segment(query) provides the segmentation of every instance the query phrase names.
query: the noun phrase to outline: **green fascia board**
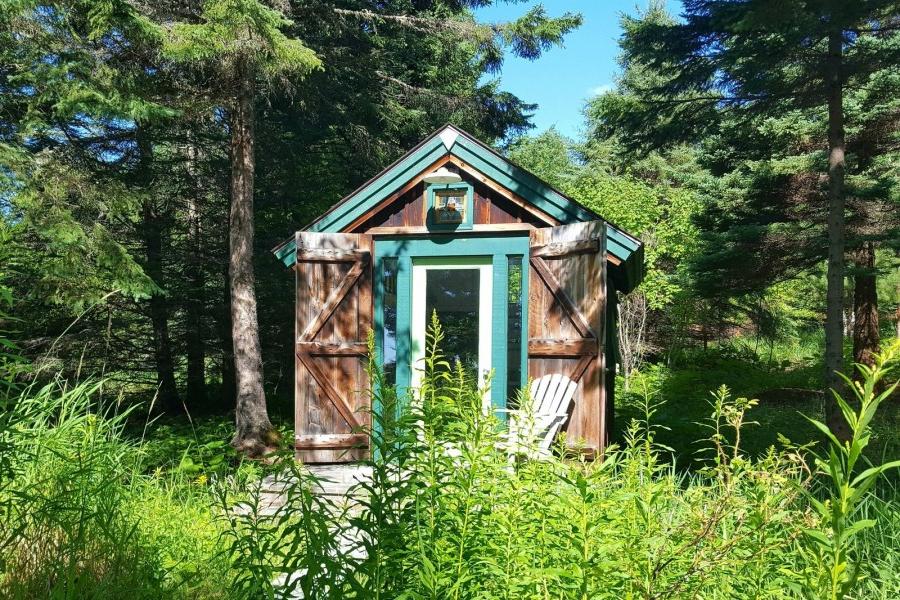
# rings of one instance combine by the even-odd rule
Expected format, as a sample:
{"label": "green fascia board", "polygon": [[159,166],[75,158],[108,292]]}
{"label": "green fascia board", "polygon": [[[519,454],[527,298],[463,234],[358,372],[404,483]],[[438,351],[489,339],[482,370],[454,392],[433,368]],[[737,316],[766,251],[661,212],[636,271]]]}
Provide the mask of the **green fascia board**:
{"label": "green fascia board", "polygon": [[[338,233],[359,216],[371,209],[421,171],[422,167],[434,162],[447,153],[446,149],[438,136],[431,139],[427,139],[418,147],[357,190],[344,198],[316,220],[300,229],[304,231]],[[287,267],[293,266],[297,242],[292,238],[284,242],[273,250],[273,254]]]}
{"label": "green fascia board", "polygon": [[518,167],[504,158],[460,135],[460,137],[451,149],[451,153],[563,223],[569,223],[600,219],[606,223],[607,243],[607,250],[622,261],[622,265],[610,269],[617,280],[617,287],[625,293],[630,292],[643,280],[643,247],[641,243],[576,202],[560,194],[526,171]]}
{"label": "green fascia board", "polygon": [[481,170],[501,184],[510,189],[563,223],[568,223],[592,220],[602,220],[607,223],[607,236],[618,244],[619,249],[612,249],[614,255],[623,260],[641,246],[640,242],[608,222],[604,218],[558,192],[530,173],[487,148],[466,138],[460,138],[451,150],[452,154]]}
{"label": "green fascia board", "polygon": [[450,152],[454,155],[552,216],[562,222],[570,222],[596,220],[598,216],[557,192],[526,171],[516,166],[504,158],[460,135]]}

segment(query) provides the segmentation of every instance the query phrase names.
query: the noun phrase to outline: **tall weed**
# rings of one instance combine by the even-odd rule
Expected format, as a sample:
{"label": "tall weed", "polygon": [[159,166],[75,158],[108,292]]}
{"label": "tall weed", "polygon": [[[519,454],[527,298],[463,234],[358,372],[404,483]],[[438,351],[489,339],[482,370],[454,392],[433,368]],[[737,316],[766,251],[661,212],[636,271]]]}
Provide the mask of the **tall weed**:
{"label": "tall weed", "polygon": [[853,393],[853,405],[836,391],[832,391],[851,433],[850,440],[839,440],[822,421],[810,420],[828,440],[827,453],[813,453],[814,464],[824,483],[825,499],[817,498],[813,490],[805,490],[807,499],[819,519],[818,525],[805,530],[803,550],[811,557],[811,567],[804,574],[807,580],[803,589],[809,597],[837,599],[845,598],[857,585],[864,572],[861,552],[854,553],[857,539],[862,532],[875,526],[878,521],[860,515],[864,503],[871,498],[870,492],[880,476],[887,471],[900,468],[900,459],[874,466],[866,460],[864,452],[871,438],[871,425],[879,406],[893,394],[900,382],[881,388],[881,383],[900,357],[900,339],[875,358],[873,367],[857,363],[856,367],[862,379],[861,383],[842,375],[847,389]]}
{"label": "tall weed", "polygon": [[121,435],[126,416],[96,403],[98,384],[52,385],[24,390],[0,425],[0,441],[11,449],[0,482],[0,595],[13,598],[154,598],[158,597],[460,599],[572,598],[893,598],[900,588],[895,540],[900,531],[895,486],[874,487],[876,478],[895,464],[869,465],[864,457],[870,425],[886,393],[876,393],[878,382],[896,362],[900,347],[887,352],[854,390],[854,403],[839,400],[855,436],[848,444],[834,439],[810,461],[810,448],[789,445],[750,458],[742,446],[755,402],[720,387],[712,396],[701,469],[689,472],[677,469],[659,440],[657,386],[637,384],[643,415],[630,424],[622,446],[609,448],[602,462],[571,458],[563,440],[546,460],[510,458],[504,444],[504,419],[483,407],[484,388],[441,354],[442,331],[435,321],[429,335],[420,388],[402,393],[388,385],[375,364],[369,364],[372,403],[371,458],[362,465],[371,475],[352,488],[347,504],[316,493],[322,482],[290,456],[274,456],[275,482],[226,473],[221,465],[210,471],[211,488],[204,476],[178,468],[144,473],[145,448]]}
{"label": "tall weed", "polygon": [[[329,527],[307,513],[326,514],[334,533],[351,543],[304,556],[328,565],[314,598],[492,599],[497,598],[789,598],[820,594],[821,588],[808,576],[824,569],[828,560],[811,552],[811,532],[828,525],[816,510],[816,483],[820,474],[807,464],[807,448],[772,449],[757,459],[744,455],[741,432],[749,425],[754,400],[733,397],[724,386],[714,393],[710,411],[707,467],[689,474],[675,468],[655,439],[653,388],[644,389],[645,418],[632,424],[623,447],[609,449],[602,462],[568,459],[562,446],[547,460],[510,461],[502,447],[503,420],[482,410],[483,393],[461,367],[450,364],[440,351],[442,332],[434,322],[428,342],[421,387],[402,398],[383,379],[375,365],[370,365],[373,404],[383,409],[373,416],[371,478],[353,490],[359,499],[352,509],[341,512],[302,501],[291,515],[296,527],[310,526],[309,541]],[[856,529],[865,543],[845,550],[873,578],[875,565],[865,563],[889,529]],[[894,509],[864,493],[852,519]],[[272,579],[286,568],[284,563],[259,572],[259,581]],[[279,527],[267,529],[270,543],[279,546]],[[261,594],[277,598],[278,588],[260,584]],[[266,558],[285,555],[288,541],[281,548],[264,552]],[[299,472],[292,479],[304,490],[310,485]],[[859,589],[861,574],[844,591]],[[305,568],[294,560],[289,569]]]}
{"label": "tall weed", "polygon": [[140,450],[121,436],[127,413],[117,415],[115,406],[99,406],[96,401],[101,383],[86,382],[70,387],[57,383],[25,390],[14,404],[15,426],[4,432],[12,452],[9,477],[2,493],[8,501],[0,505],[0,540],[4,540],[0,595],[11,598],[153,598],[189,595],[194,591],[213,588],[204,586],[196,575],[216,571],[216,560],[212,551],[218,531],[210,531],[212,522],[207,500],[190,505],[167,494],[164,486],[139,472]]}

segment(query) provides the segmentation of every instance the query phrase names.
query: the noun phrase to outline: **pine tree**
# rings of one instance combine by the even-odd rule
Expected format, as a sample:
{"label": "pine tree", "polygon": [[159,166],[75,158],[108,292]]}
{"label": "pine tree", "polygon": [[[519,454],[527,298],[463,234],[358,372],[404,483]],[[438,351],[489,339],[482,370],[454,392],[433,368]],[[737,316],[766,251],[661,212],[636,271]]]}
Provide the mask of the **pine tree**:
{"label": "pine tree", "polygon": [[258,95],[266,90],[295,85],[312,71],[322,66],[315,54],[298,40],[287,37],[282,30],[291,23],[283,14],[254,0],[208,0],[204,5],[200,24],[179,24],[173,27],[167,45],[168,55],[181,62],[196,61],[215,64],[221,78],[219,92],[229,114],[231,177],[231,203],[229,223],[229,270],[232,334],[236,379],[236,432],[231,444],[249,455],[260,455],[273,445],[275,433],[268,416],[265,397],[253,258],[254,235],[255,103]]}
{"label": "pine tree", "polygon": [[[900,59],[896,0],[785,2],[770,0],[736,1],[686,0],[681,22],[660,23],[651,20],[627,19],[623,45],[627,60],[644,64],[661,78],[609,113],[608,126],[626,130],[633,147],[654,148],[675,142],[706,142],[706,147],[715,151],[720,166],[740,161],[769,161],[769,183],[785,181],[779,175],[790,155],[803,158],[813,170],[823,174],[827,267],[827,286],[825,336],[826,386],[840,388],[838,372],[843,370],[843,315],[848,184],[847,130],[853,134],[858,123],[848,121],[848,94],[856,90],[896,90],[897,81],[885,75]],[[841,436],[847,431],[835,403],[828,401],[828,423]],[[851,167],[858,158],[851,156]]]}

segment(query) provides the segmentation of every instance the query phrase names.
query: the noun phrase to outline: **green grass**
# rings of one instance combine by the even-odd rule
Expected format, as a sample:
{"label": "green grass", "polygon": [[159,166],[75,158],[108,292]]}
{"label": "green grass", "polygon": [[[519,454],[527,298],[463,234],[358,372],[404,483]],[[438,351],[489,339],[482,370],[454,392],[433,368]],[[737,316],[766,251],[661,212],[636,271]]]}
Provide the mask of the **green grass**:
{"label": "green grass", "polygon": [[[814,386],[818,366],[811,355],[790,347],[773,354],[773,361],[723,347],[685,357],[671,369],[646,368],[620,406],[621,448],[602,462],[520,460],[513,469],[498,448],[500,425],[481,411],[481,395],[461,374],[452,378],[439,368],[423,379],[422,401],[396,419],[382,415],[372,439],[377,459],[369,463],[377,479],[359,509],[351,513],[309,492],[310,476],[300,472],[288,448],[282,460],[268,466],[240,459],[227,444],[232,433],[230,418],[146,422],[134,413],[118,414],[119,402],[102,403],[91,384],[26,389],[0,419],[0,596],[12,598],[261,598],[277,596],[273,582],[279,573],[306,573],[295,581],[307,597],[324,598],[671,598],[820,598],[827,589],[822,575],[842,560],[860,561],[862,578],[846,599],[892,599],[900,596],[900,484],[888,478],[840,516],[845,527],[872,518],[875,524],[846,540],[839,539],[815,499],[833,498],[840,487],[809,459],[776,444],[778,430],[799,444],[818,439],[814,428],[798,411],[816,416],[816,403],[766,403],[748,409],[736,396],[753,396],[772,388]],[[720,454],[720,460],[701,462],[698,449],[715,450],[709,431],[709,391],[726,382],[735,388],[730,397],[720,395],[722,421],[757,420],[759,425],[743,425],[741,452]],[[274,515],[261,514],[257,483],[272,470],[300,478],[285,490],[287,501]],[[896,458],[896,406],[884,406],[876,420],[873,457]],[[356,536],[363,558],[338,550],[334,533],[351,525],[364,533]],[[643,422],[648,401],[664,401],[647,425]],[[840,561],[822,550],[840,543]],[[682,459],[673,466],[667,445]],[[395,399],[389,393],[379,400],[389,407]],[[818,473],[812,482],[804,464]]]}
{"label": "green grass", "polygon": [[128,414],[117,414],[118,403],[100,403],[97,384],[85,383],[73,386],[53,382],[44,387],[26,389],[7,411],[0,432],[10,458],[0,476],[0,596],[7,598],[168,598],[220,597],[221,582],[229,564],[218,547],[222,528],[214,515],[212,497],[207,486],[193,484],[183,477],[145,473],[142,467],[143,445],[127,438],[123,433]]}
{"label": "green grass", "polygon": [[[143,473],[158,477],[175,478],[190,483],[206,482],[213,478],[229,476],[243,483],[249,483],[262,477],[266,470],[259,462],[246,460],[230,446],[230,441],[234,433],[233,417],[229,416],[205,416],[197,419],[173,418],[159,418],[148,422],[141,419],[131,419],[123,431],[123,436],[140,447],[140,467]],[[273,423],[285,441],[292,439],[292,429],[281,419],[273,417]]]}

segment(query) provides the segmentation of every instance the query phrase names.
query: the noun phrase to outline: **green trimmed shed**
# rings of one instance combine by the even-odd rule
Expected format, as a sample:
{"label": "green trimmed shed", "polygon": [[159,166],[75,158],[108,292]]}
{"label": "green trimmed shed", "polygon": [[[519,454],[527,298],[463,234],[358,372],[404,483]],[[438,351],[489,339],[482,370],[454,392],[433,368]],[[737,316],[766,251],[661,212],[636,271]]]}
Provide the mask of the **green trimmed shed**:
{"label": "green trimmed shed", "polygon": [[616,292],[628,293],[641,282],[644,271],[641,241],[611,224],[453,125],[446,125],[273,250],[276,257],[296,273],[295,441],[298,458],[309,463],[354,461],[367,455],[366,436],[361,432],[368,424],[365,365],[367,332],[374,329],[378,361],[400,392],[417,384],[417,361],[424,355],[425,326],[435,310],[447,332],[443,350],[481,375],[494,372],[485,406],[503,409],[528,379],[560,372],[579,384],[572,410],[564,428],[568,440],[600,455],[603,451],[611,424],[616,354]]}

